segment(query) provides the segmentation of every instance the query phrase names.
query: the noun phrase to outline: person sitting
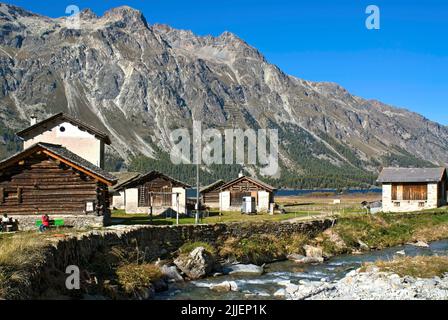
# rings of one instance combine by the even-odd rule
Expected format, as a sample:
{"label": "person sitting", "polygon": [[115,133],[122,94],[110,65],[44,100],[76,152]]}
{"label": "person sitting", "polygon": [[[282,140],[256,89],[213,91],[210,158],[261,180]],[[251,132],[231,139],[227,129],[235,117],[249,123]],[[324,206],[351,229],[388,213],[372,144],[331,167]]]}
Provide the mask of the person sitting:
{"label": "person sitting", "polygon": [[10,219],[6,213],[5,213],[2,218],[1,221],[1,228],[3,232],[6,231],[7,231],[7,226],[10,222]]}
{"label": "person sitting", "polygon": [[46,231],[49,228],[50,224],[50,219],[48,215],[49,214],[46,214],[42,216],[42,223],[39,227],[39,231],[42,232]]}

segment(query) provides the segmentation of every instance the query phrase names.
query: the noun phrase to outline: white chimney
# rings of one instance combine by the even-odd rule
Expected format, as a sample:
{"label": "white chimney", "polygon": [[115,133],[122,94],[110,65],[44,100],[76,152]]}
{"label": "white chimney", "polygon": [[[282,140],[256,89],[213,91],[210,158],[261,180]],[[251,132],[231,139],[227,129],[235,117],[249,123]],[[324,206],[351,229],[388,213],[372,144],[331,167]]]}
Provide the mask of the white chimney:
{"label": "white chimney", "polygon": [[244,176],[243,171],[240,171],[238,175],[239,178]]}
{"label": "white chimney", "polygon": [[30,125],[32,126],[36,124],[37,122],[37,118],[35,114],[32,114],[30,117]]}

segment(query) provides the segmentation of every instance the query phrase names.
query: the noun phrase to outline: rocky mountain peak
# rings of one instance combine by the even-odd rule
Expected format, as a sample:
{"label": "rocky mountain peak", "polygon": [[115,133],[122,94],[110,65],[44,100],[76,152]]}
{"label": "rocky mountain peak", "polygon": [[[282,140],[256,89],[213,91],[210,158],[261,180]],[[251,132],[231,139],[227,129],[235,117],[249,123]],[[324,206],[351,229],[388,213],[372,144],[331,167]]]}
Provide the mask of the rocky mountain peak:
{"label": "rocky mountain peak", "polygon": [[122,6],[115,8],[111,9],[105,12],[103,18],[115,22],[122,22],[126,24],[126,26],[133,27],[148,27],[148,23],[147,23],[146,19],[141,11],[134,9],[128,6]]}
{"label": "rocky mountain peak", "polygon": [[89,20],[98,19],[98,16],[89,8],[82,10],[79,14],[81,19],[85,20]]}

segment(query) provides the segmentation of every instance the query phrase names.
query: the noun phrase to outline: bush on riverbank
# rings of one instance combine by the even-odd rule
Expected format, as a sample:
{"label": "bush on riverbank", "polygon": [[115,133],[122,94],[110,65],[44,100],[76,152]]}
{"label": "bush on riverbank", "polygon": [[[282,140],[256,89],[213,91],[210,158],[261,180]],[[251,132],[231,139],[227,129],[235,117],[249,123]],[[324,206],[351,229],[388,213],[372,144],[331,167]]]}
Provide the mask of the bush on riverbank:
{"label": "bush on riverbank", "polygon": [[402,257],[389,261],[378,261],[374,263],[366,263],[361,269],[362,272],[368,271],[369,267],[375,266],[378,267],[380,271],[394,273],[402,277],[405,276],[409,276],[417,278],[432,278],[438,276],[442,276],[448,272],[448,256],[417,256],[415,257]]}
{"label": "bush on riverbank", "polygon": [[162,274],[160,268],[153,264],[144,263],[142,264],[134,264],[128,264],[122,265],[117,268],[116,272],[118,279],[119,284],[127,294],[135,294],[146,288],[150,287],[154,283],[162,278]]}
{"label": "bush on riverbank", "polygon": [[219,255],[224,258],[230,260],[235,260],[242,263],[253,263],[259,265],[277,260],[285,259],[288,254],[295,253],[303,254],[304,252],[303,246],[310,240],[309,236],[305,234],[297,234],[286,238],[280,239],[274,236],[270,235],[252,236],[252,237],[240,239],[236,238],[229,238],[225,240],[219,251]]}
{"label": "bush on riverbank", "polygon": [[448,213],[421,213],[405,215],[391,214],[367,215],[352,215],[341,218],[338,222],[331,230],[334,233],[343,241],[343,245],[337,243],[326,234],[322,233],[316,240],[319,245],[323,247],[326,253],[332,255],[340,254],[349,252],[353,250],[363,249],[359,242],[366,243],[369,248],[380,249],[419,240],[427,242],[441,239],[448,238]]}
{"label": "bush on riverbank", "polygon": [[183,245],[179,248],[179,252],[182,254],[188,254],[198,247],[202,247],[208,252],[213,255],[217,254],[216,253],[216,249],[213,246],[208,243],[200,241],[195,241],[197,242],[188,242]]}

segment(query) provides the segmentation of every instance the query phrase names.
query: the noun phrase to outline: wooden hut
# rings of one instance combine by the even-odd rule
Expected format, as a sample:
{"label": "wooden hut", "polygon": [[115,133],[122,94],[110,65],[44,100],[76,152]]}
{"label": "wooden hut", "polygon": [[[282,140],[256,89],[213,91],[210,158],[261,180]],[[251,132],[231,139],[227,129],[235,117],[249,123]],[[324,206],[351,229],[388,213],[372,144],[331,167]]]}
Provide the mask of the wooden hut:
{"label": "wooden hut", "polygon": [[219,208],[220,188],[220,187],[226,183],[222,180],[218,180],[213,183],[200,189],[200,193],[202,197],[202,204],[207,207],[210,208]]}
{"label": "wooden hut", "polygon": [[105,215],[109,213],[108,187],[116,183],[116,178],[112,175],[83,158],[61,146],[42,142],[34,145],[15,155],[0,162],[0,214],[6,213],[12,215],[39,215],[45,213],[52,215]]}
{"label": "wooden hut", "polygon": [[243,201],[243,197],[254,197],[257,211],[269,211],[270,207],[274,202],[274,194],[275,188],[261,181],[251,177],[240,175],[238,178],[226,183],[220,187],[220,209],[225,211],[228,210],[240,210]]}
{"label": "wooden hut", "polygon": [[189,185],[157,171],[152,171],[121,185],[116,191],[124,191],[125,205],[125,209],[126,213],[146,213],[161,214],[169,210],[177,211],[182,214],[186,213],[186,189],[190,188]]}

